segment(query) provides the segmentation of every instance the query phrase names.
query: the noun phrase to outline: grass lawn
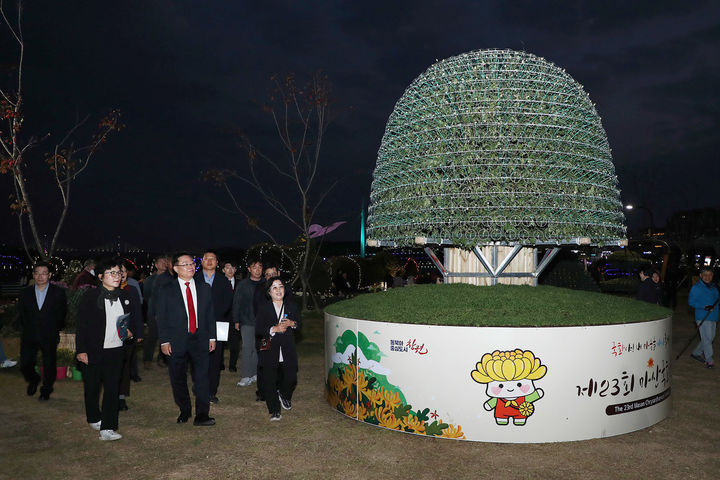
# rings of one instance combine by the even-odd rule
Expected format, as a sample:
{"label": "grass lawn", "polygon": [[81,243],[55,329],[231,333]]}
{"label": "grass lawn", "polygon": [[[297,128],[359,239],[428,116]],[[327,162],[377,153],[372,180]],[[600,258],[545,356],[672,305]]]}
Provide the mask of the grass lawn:
{"label": "grass lawn", "polygon": [[342,317],[386,322],[465,326],[568,326],[625,323],[660,319],[669,317],[672,313],[669,309],[627,298],[598,293],[572,290],[548,286],[521,286],[499,285],[491,287],[482,287],[463,284],[419,285],[408,288],[398,288],[379,293],[362,295],[326,307],[328,313]]}
{"label": "grass lawn", "polygon": [[[102,479],[125,480],[164,479],[431,479],[595,479],[615,477],[630,479],[718,479],[720,463],[715,441],[720,429],[720,411],[715,400],[720,397],[720,370],[707,370],[686,354],[673,365],[672,416],[648,429],[621,436],[578,442],[513,445],[456,441],[393,432],[353,421],[332,410],[323,398],[324,384],[323,321],[320,315],[307,316],[302,342],[298,345],[300,366],[299,383],[290,412],[284,412],[281,422],[269,422],[265,405],[254,402],[254,388],[236,387],[240,375],[223,372],[219,393],[220,403],[210,409],[218,424],[213,427],[196,427],[174,423],[178,413],[173,401],[166,369],[140,370],[143,381],[133,385],[129,411],[120,413],[120,431],[125,437],[117,442],[101,442],[85,422],[81,382],[58,381],[50,401],[41,403],[25,394],[26,386],[17,367],[0,370],[0,479]],[[694,332],[692,318],[682,298],[674,316],[675,354],[681,349]],[[17,359],[19,348],[18,338],[3,338],[7,355]],[[482,398],[467,398],[481,409]]]}

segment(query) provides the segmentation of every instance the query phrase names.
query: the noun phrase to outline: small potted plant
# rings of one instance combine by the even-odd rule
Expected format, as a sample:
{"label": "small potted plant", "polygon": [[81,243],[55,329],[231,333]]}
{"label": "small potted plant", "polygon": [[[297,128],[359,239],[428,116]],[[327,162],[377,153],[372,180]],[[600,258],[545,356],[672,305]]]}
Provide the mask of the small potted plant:
{"label": "small potted plant", "polygon": [[69,349],[63,348],[57,348],[57,378],[58,380],[62,379],[66,377],[73,378],[73,374],[70,370],[71,365],[75,365],[75,352]]}

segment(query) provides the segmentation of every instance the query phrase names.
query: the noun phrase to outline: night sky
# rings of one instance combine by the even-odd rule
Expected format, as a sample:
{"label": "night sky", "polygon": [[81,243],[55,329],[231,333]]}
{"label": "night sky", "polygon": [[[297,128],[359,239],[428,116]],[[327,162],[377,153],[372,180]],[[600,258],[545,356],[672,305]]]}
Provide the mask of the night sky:
{"label": "night sky", "polygon": [[[108,243],[119,234],[127,243],[155,250],[234,246],[245,247],[265,239],[241,218],[217,207],[229,202],[222,192],[199,179],[203,168],[246,168],[248,159],[239,145],[238,132],[243,132],[269,153],[278,146],[270,118],[261,108],[271,87],[270,76],[293,71],[300,82],[321,69],[332,84],[332,118],[323,149],[323,167],[316,191],[318,196],[335,178],[340,180],[314,219],[323,226],[342,219],[349,222],[328,236],[328,240],[358,239],[361,203],[367,203],[377,152],[389,114],[407,86],[435,61],[472,50],[488,48],[520,49],[554,62],[582,84],[596,106],[608,136],[624,201],[650,207],[659,227],[673,211],[719,206],[720,88],[720,3],[712,1],[654,2],[510,2],[430,1],[394,2],[307,1],[282,2],[137,0],[118,2],[42,1],[26,2],[24,29],[26,44],[25,96],[27,104],[25,133],[61,135],[78,115],[92,114],[96,120],[111,108],[121,108],[126,129],[112,139],[74,188],[70,215],[61,237],[61,245],[88,248]],[[299,233],[250,196],[240,195],[250,211],[284,241],[290,241]],[[1,80],[6,87],[9,67],[18,57],[4,29],[0,41]],[[19,244],[17,224],[3,204],[0,215],[2,244]],[[49,183],[39,183],[34,197],[39,210],[52,213],[56,195]],[[648,217],[642,210],[627,217],[630,230],[647,227]],[[11,193],[10,176],[1,176],[0,199]]]}

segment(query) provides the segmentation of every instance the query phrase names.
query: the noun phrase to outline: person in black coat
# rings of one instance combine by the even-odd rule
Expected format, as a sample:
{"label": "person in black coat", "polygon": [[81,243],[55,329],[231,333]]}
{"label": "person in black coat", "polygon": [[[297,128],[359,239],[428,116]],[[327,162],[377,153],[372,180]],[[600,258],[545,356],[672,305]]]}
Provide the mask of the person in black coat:
{"label": "person in black coat", "polygon": [[636,299],[642,301],[659,305],[664,305],[664,297],[662,285],[660,281],[660,277],[658,272],[651,268],[645,268],[640,273],[641,282],[637,292]]}
{"label": "person in black coat", "polygon": [[[102,259],[96,265],[100,287],[87,291],[80,303],[77,316],[76,349],[76,356],[81,368],[84,386],[84,401],[87,421],[93,429],[100,430],[100,440],[117,440],[123,437],[116,431],[118,427],[119,388],[125,352],[123,345],[125,339],[133,336],[131,329],[119,329],[118,319],[126,315],[131,315],[131,302],[127,292],[119,288],[121,280],[121,265],[114,259]],[[99,406],[101,386],[103,390],[102,407]]]}
{"label": "person in black coat", "polygon": [[[268,287],[266,293],[271,301],[260,304],[256,316],[256,335],[260,344],[258,363],[263,368],[264,380],[263,384],[264,394],[271,421],[281,420],[280,408],[290,411],[292,395],[296,386],[298,365],[295,343],[295,332],[300,329],[301,321],[299,310],[294,302],[285,296],[285,285],[280,277],[273,277],[267,281]],[[278,386],[278,376],[281,378]]]}
{"label": "person in black coat", "polygon": [[124,343],[124,355],[123,364],[119,389],[119,411],[127,411],[129,408],[126,401],[126,397],[130,396],[130,392],[132,364],[135,356],[136,346],[136,342],[140,343],[143,339],[143,323],[142,306],[138,290],[127,283],[129,262],[122,258],[118,258],[117,261],[121,268],[121,279],[120,288],[128,295],[130,302],[130,311],[131,315],[128,324],[128,328],[133,332],[133,338],[127,339]]}
{"label": "person in black coat", "polygon": [[[232,313],[233,291],[229,280],[222,274],[218,274],[217,268],[218,262],[216,253],[210,250],[206,250],[203,255],[201,263],[202,267],[194,276],[195,282],[206,282],[211,288],[216,322],[223,322],[228,324],[225,328],[229,328]],[[209,354],[209,369],[208,374],[210,399],[211,403],[218,403],[217,393],[220,379],[220,368],[223,358],[225,340],[217,341],[215,350]]]}
{"label": "person in black coat", "polygon": [[38,350],[42,353],[43,365],[43,373],[40,400],[48,400],[52,392],[57,373],[56,368],[56,351],[59,340],[59,332],[64,327],[67,308],[67,304],[65,290],[50,283],[51,276],[50,265],[44,262],[38,262],[33,269],[33,277],[35,285],[24,288],[21,293],[18,304],[19,315],[18,319],[21,332],[21,344],[20,367],[25,379],[28,383],[27,394],[31,396],[35,394],[41,378],[35,371]]}
{"label": "person in black coat", "polygon": [[180,252],[173,257],[172,262],[177,278],[157,291],[157,314],[158,336],[163,354],[169,357],[168,363],[171,385],[175,402],[181,410],[176,423],[186,423],[191,415],[192,407],[187,385],[187,365],[190,360],[193,383],[193,392],[196,398],[196,415],[193,423],[197,426],[209,426],[215,424],[215,419],[209,416],[210,399],[208,374],[209,368],[209,354],[216,349],[216,324],[211,287],[204,282],[194,281],[195,265],[192,255]]}

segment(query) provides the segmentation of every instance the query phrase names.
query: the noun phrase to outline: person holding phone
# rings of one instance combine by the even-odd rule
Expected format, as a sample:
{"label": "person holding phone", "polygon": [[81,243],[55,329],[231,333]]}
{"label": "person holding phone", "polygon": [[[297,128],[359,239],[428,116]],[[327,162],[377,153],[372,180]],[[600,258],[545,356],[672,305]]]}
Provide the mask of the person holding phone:
{"label": "person holding phone", "polygon": [[281,409],[290,410],[292,406],[291,401],[294,390],[297,384],[298,361],[295,345],[295,334],[300,328],[301,320],[299,311],[295,302],[285,296],[286,285],[279,276],[268,279],[266,295],[271,301],[260,305],[256,315],[256,335],[260,343],[258,361],[264,372],[263,392],[270,416],[270,421],[277,421],[281,419]]}

